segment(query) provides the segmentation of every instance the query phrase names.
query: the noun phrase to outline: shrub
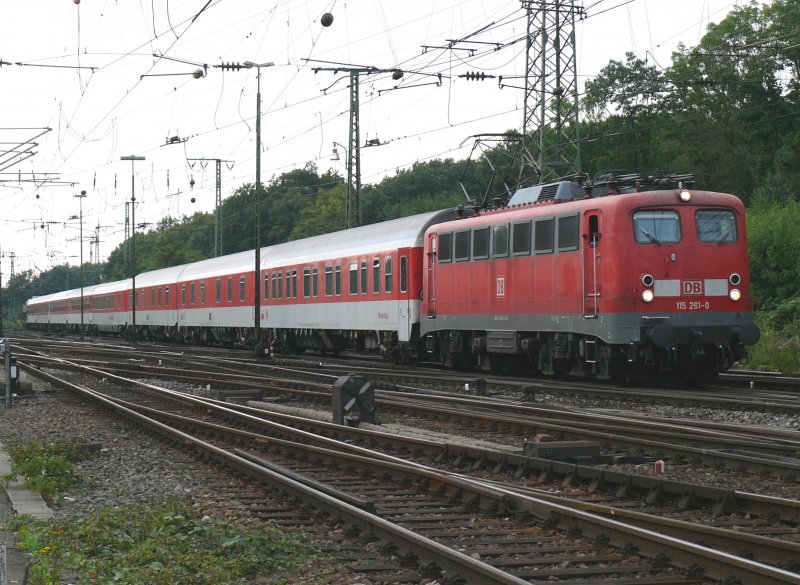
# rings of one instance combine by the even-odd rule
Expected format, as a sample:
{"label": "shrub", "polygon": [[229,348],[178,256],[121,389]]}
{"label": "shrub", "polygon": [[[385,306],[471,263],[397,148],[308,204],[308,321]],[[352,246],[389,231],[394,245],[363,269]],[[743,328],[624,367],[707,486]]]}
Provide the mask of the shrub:
{"label": "shrub", "polygon": [[48,501],[52,501],[61,491],[80,484],[80,479],[74,463],[87,456],[88,451],[81,444],[65,442],[44,444],[36,442],[29,443],[12,443],[7,447],[12,460],[11,473],[4,480],[14,480],[18,476],[22,476],[26,486],[42,495]]}

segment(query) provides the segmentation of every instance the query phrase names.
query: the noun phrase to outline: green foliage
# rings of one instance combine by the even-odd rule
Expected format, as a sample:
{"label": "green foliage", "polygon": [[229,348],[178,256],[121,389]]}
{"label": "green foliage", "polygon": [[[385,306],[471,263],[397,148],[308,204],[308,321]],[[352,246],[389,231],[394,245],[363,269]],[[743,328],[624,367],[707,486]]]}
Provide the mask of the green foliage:
{"label": "green foliage", "polygon": [[29,573],[28,585],[57,585],[61,576],[68,575],[73,583],[115,583],[121,585],[161,584],[178,585],[207,585],[226,584],[258,576],[281,575],[325,558],[308,543],[302,533],[271,528],[248,531],[212,518],[199,518],[190,503],[173,497],[160,504],[137,503],[119,507],[101,509],[82,519],[59,518],[48,523],[23,516],[11,520],[10,529],[17,532],[19,543],[34,557]]}
{"label": "green foliage", "polygon": [[80,444],[63,442],[43,444],[36,442],[29,443],[13,443],[7,447],[12,460],[11,473],[5,480],[13,480],[18,476],[22,476],[27,487],[41,494],[46,500],[51,501],[61,492],[80,483],[80,479],[74,463],[85,458],[87,452]]}
{"label": "green foliage", "polygon": [[758,309],[771,310],[783,301],[800,296],[800,203],[791,201],[783,205],[775,202],[760,200],[748,213],[748,231],[752,288],[752,294],[759,304]]}
{"label": "green foliage", "polygon": [[791,338],[796,338],[796,341],[800,342],[800,296],[779,303],[774,309],[763,314],[763,322],[766,327],[779,334]]}
{"label": "green foliage", "polygon": [[787,302],[787,307],[777,309],[772,312],[757,315],[757,322],[761,329],[761,339],[756,345],[748,350],[749,366],[769,370],[793,373],[800,372],[800,299],[794,299]]}

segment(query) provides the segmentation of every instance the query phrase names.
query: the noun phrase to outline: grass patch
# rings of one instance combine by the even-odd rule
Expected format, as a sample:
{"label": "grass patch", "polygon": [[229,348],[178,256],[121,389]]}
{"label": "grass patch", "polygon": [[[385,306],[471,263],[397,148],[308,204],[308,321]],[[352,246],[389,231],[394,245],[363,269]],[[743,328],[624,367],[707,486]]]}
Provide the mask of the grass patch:
{"label": "grass patch", "polygon": [[12,460],[11,473],[2,478],[6,483],[14,480],[19,476],[23,477],[26,487],[40,493],[45,500],[51,502],[63,491],[81,484],[81,479],[77,472],[75,463],[89,456],[89,451],[80,443],[69,442],[47,443],[29,442],[31,443],[13,443],[8,446],[8,451]]}
{"label": "grass patch", "polygon": [[70,521],[64,518],[45,522],[22,516],[12,519],[9,528],[16,531],[19,544],[32,555],[33,563],[29,571],[29,585],[57,585],[64,574],[75,584],[110,583],[121,585],[161,584],[180,585],[206,585],[229,584],[241,579],[268,576],[278,577],[325,559],[307,540],[303,533],[270,528],[243,532],[233,525],[206,517],[200,518],[188,502],[172,497],[161,504],[149,505],[138,503],[116,508],[104,508],[83,519]]}
{"label": "grass patch", "polygon": [[792,373],[800,372],[800,337],[790,336],[762,325],[761,330],[761,338],[756,345],[748,349],[748,367]]}

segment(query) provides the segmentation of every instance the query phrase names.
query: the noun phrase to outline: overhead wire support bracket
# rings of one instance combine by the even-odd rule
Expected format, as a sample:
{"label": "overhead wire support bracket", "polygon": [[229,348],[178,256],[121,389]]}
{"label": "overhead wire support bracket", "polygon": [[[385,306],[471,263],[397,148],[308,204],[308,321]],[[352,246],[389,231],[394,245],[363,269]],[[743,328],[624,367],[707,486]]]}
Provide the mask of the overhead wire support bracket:
{"label": "overhead wire support bracket", "polygon": [[145,77],[158,76],[192,75],[196,79],[206,77],[208,73],[208,64],[166,56],[159,51],[155,51],[151,55],[158,59],[163,59],[190,65],[197,67],[202,67],[202,70],[199,69],[192,72],[184,73],[145,74],[139,77],[141,79]]}
{"label": "overhead wire support bracket", "polygon": [[[55,68],[76,69],[80,70],[87,69],[93,72],[98,69],[98,67],[92,66],[64,65],[49,64],[31,63],[15,62],[14,64],[18,66],[29,67]],[[6,63],[9,65],[12,63]]]}
{"label": "overhead wire support bracket", "polygon": [[[405,73],[399,68],[382,69],[372,66],[358,66],[327,62],[337,66],[329,67],[313,67],[314,74],[320,71],[330,71],[336,74],[340,72],[349,74],[350,85],[349,133],[347,153],[348,157],[347,172],[348,197],[346,204],[346,219],[345,228],[351,228],[361,225],[361,214],[360,197],[361,181],[359,108],[359,80],[361,74],[391,73],[394,80],[400,80]],[[332,85],[322,90],[324,94]],[[367,146],[378,146],[378,142]],[[309,63],[312,59],[303,59]]]}

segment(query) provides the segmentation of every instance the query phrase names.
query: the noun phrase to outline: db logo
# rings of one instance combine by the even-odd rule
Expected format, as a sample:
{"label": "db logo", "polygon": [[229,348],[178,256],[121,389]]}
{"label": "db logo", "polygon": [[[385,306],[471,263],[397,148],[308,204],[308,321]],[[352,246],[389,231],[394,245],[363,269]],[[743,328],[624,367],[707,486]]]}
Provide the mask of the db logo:
{"label": "db logo", "polygon": [[702,281],[696,280],[686,280],[682,282],[682,290],[684,295],[703,295],[703,288]]}
{"label": "db logo", "polygon": [[496,280],[496,297],[505,297],[505,280],[504,276],[498,276]]}

